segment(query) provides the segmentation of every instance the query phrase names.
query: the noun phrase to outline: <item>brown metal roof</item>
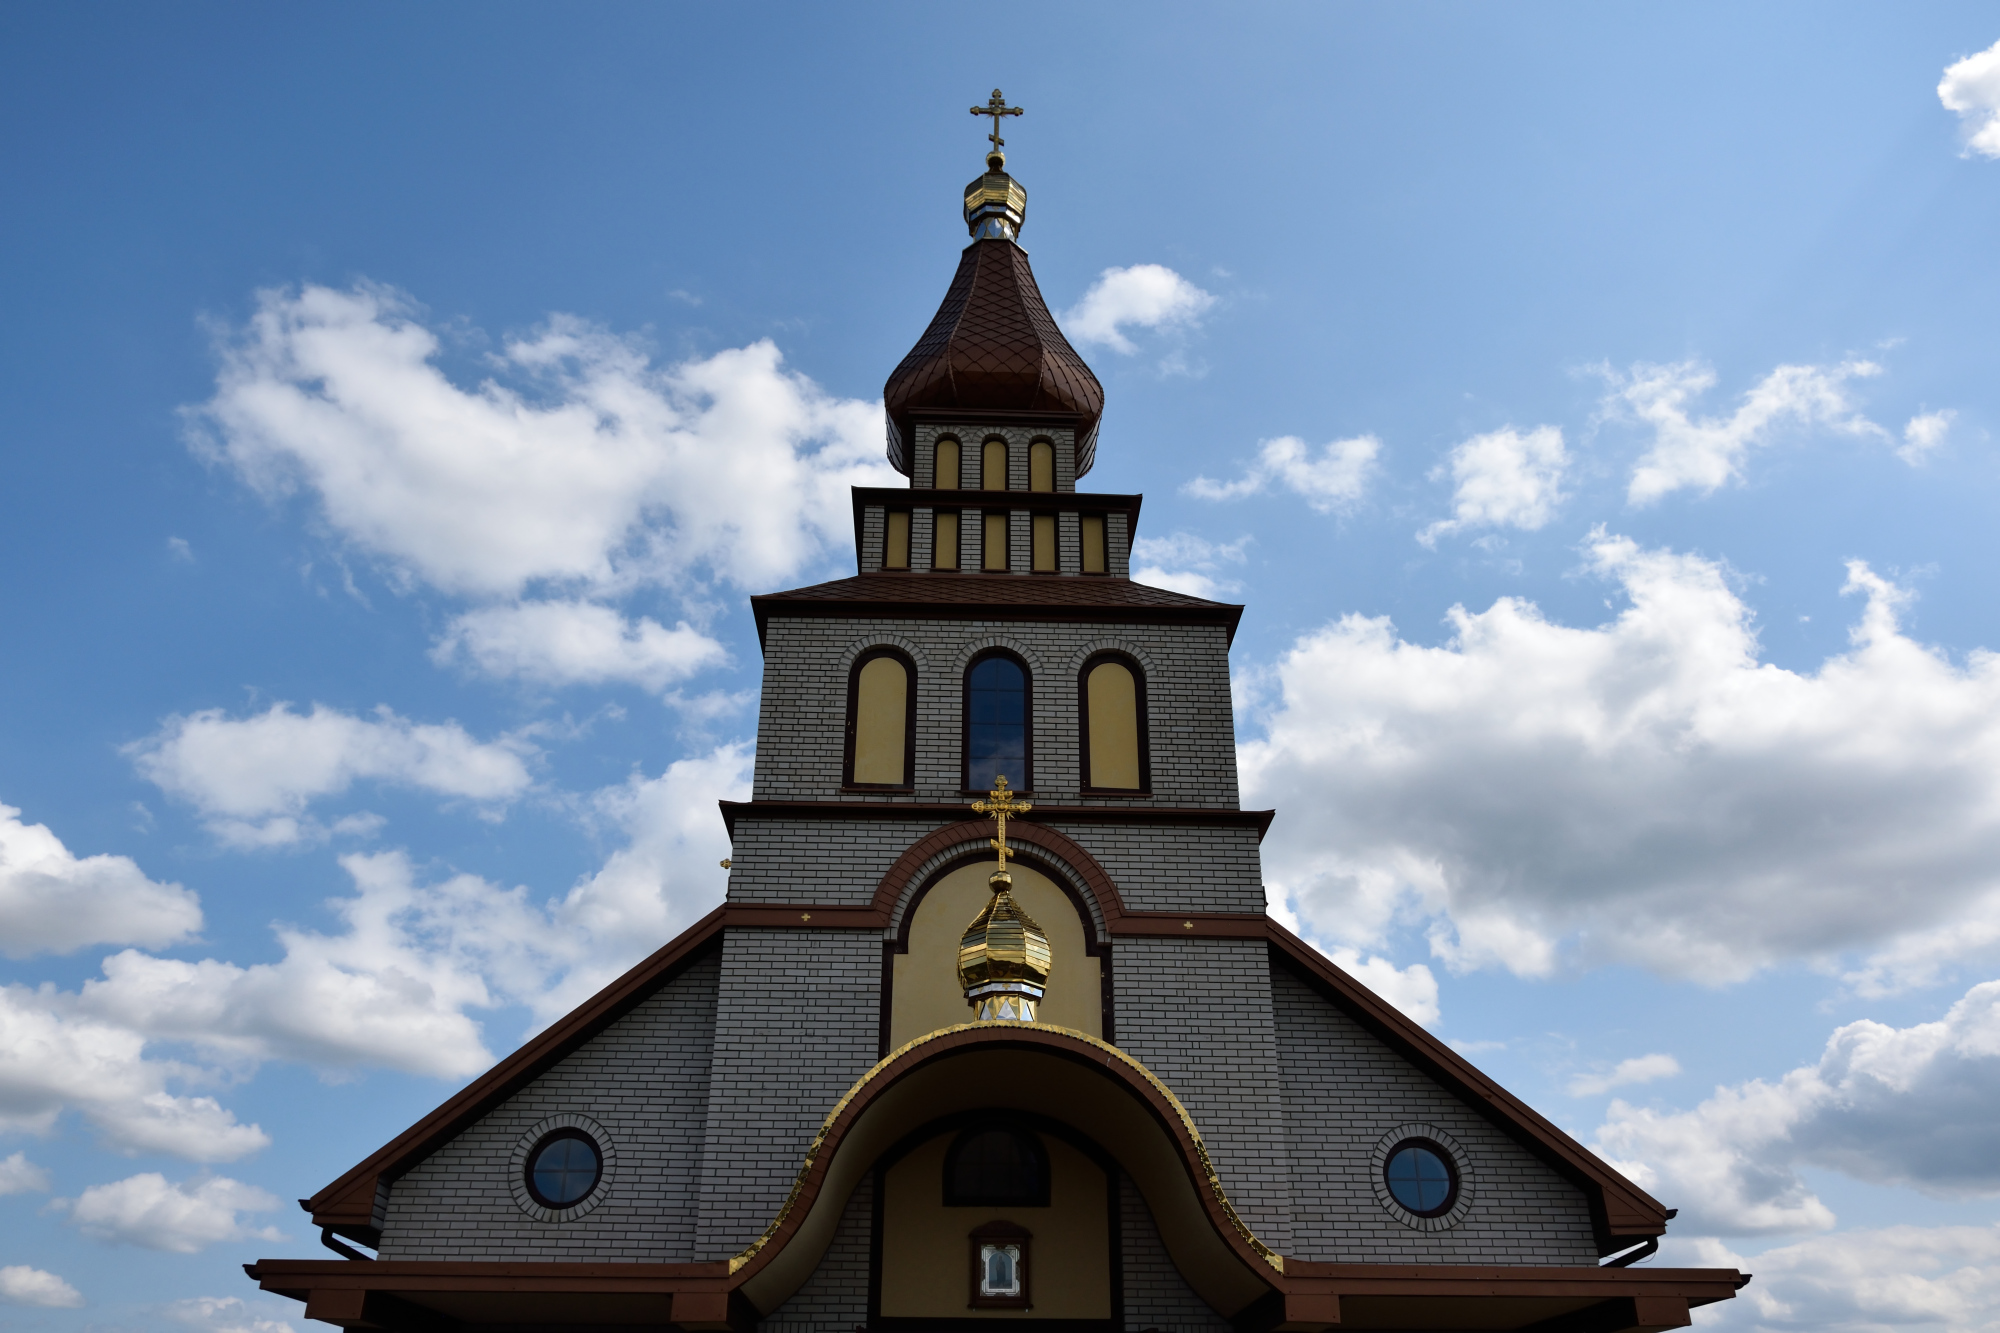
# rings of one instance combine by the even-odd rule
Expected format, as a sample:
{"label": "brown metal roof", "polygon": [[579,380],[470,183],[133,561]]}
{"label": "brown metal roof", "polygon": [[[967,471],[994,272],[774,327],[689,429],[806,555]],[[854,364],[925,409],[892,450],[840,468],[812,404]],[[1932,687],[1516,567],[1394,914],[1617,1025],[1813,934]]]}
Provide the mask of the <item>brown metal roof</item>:
{"label": "brown metal roof", "polygon": [[992,573],[899,572],[867,574],[750,598],[761,643],[770,617],[837,617],[962,618],[1020,620],[1102,620],[1108,623],[1211,623],[1227,625],[1231,641],[1244,608],[1239,605],[1214,602],[1120,578],[1086,575],[1027,575]]}
{"label": "brown metal roof", "polygon": [[910,439],[914,412],[973,410],[1045,414],[1073,421],[1078,444],[1077,475],[1085,474],[1091,463],[1104,400],[1102,385],[1057,327],[1035,282],[1026,252],[1012,241],[985,238],[967,246],[941,306],[925,332],[887,380],[883,394],[891,426],[890,462],[907,475],[911,469],[905,442]]}

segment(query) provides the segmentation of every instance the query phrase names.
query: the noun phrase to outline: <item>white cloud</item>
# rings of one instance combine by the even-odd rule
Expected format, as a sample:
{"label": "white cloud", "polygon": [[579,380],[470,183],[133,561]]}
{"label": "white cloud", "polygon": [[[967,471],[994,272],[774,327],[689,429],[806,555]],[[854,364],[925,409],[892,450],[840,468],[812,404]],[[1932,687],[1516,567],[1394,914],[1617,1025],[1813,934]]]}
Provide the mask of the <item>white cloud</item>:
{"label": "white cloud", "polygon": [[280,1200],[265,1191],[226,1177],[211,1176],[180,1185],[167,1181],[161,1174],[148,1172],[108,1184],[89,1187],[75,1201],[62,1201],[73,1223],[85,1234],[96,1239],[191,1255],[217,1242],[249,1238],[283,1241],[284,1235],[272,1228],[251,1229],[240,1215],[276,1210]]}
{"label": "white cloud", "polygon": [[1435,1026],[1440,1018],[1437,982],[1428,966],[1419,963],[1399,970],[1390,959],[1364,955],[1358,950],[1342,946],[1328,947],[1305,935],[1306,929],[1291,905],[1279,897],[1267,893],[1267,910],[1271,916],[1377,995],[1422,1025]]}
{"label": "white cloud", "polygon": [[84,1299],[74,1287],[55,1274],[24,1265],[0,1266],[0,1299],[19,1305],[44,1308],[77,1308],[84,1305]]}
{"label": "white cloud", "polygon": [[[725,878],[715,863],[729,848],[714,800],[748,795],[748,748],[729,746],[672,765],[657,778],[638,775],[589,797],[585,818],[621,842],[598,871],[547,903],[466,873],[427,878],[400,852],[344,857],[356,892],[327,904],[344,928],[331,933],[281,926],[282,958],[265,964],[164,959],[130,949],[110,957],[79,992],[0,987],[0,1129],[47,1133],[66,1107],[82,1115],[114,1150],[170,1153],[199,1162],[231,1160],[270,1143],[260,1127],[240,1125],[213,1097],[175,1093],[172,1085],[237,1080],[266,1060],[303,1062],[332,1079],[369,1066],[446,1078],[468,1078],[493,1060],[475,1011],[513,1004],[528,1008],[537,1026],[561,1014],[719,902]],[[162,1045],[187,1053],[171,1060],[156,1053]]]}
{"label": "white cloud", "polygon": [[1957,61],[1946,68],[1937,91],[1944,107],[1958,114],[1966,137],[1964,155],[2000,158],[2000,41],[1990,48]]}
{"label": "white cloud", "polygon": [[1653,443],[1635,467],[1627,490],[1629,503],[1644,505],[1682,488],[1698,488],[1704,495],[1739,477],[1749,449],[1767,443],[1784,425],[1819,426],[1844,434],[1884,436],[1882,428],[1858,412],[1847,394],[1848,381],[1880,375],[1881,367],[1869,361],[1851,360],[1832,366],[1780,365],[1750,390],[1730,417],[1690,417],[1690,404],[1718,382],[1714,370],[1693,360],[1668,365],[1637,363],[1626,374],[1602,366],[1598,369],[1611,386],[1600,407],[1608,419],[1636,419],[1653,430]]}
{"label": "white cloud", "polygon": [[1209,500],[1235,499],[1263,492],[1275,483],[1305,498],[1314,510],[1325,514],[1349,509],[1362,497],[1373,474],[1381,446],[1374,436],[1364,436],[1330,442],[1322,446],[1316,459],[1310,446],[1297,437],[1285,436],[1263,442],[1256,462],[1239,480],[1224,483],[1200,476],[1183,486],[1183,493]]}
{"label": "white cloud", "polygon": [[281,1318],[265,1317],[254,1311],[240,1298],[196,1297],[173,1302],[165,1307],[164,1312],[169,1318],[192,1327],[200,1333],[296,1333],[294,1325]]}
{"label": "white cloud", "polygon": [[1957,414],[1950,408],[1920,414],[1910,419],[1904,429],[1904,443],[1896,451],[1899,458],[1913,466],[1919,464],[1944,441]]}
{"label": "white cloud", "polygon": [[1679,1074],[1682,1068],[1672,1055],[1656,1053],[1623,1060],[1609,1071],[1576,1076],[1567,1086],[1572,1096],[1591,1096],[1600,1095],[1616,1087],[1649,1082]]}
{"label": "white cloud", "polygon": [[2000,1099],[2000,980],[1973,986],[1940,1020],[1900,1029],[1865,1019],[1836,1028],[1816,1063],[1792,1070],[1776,1081],[1757,1080],[1719,1089],[1691,1112],[1664,1112],[1612,1102],[1597,1143],[1642,1183],[1687,1198],[1689,1221],[1697,1228],[1726,1234],[1831,1227],[1834,1216],[1807,1187],[1795,1168],[1812,1164],[1876,1183],[1908,1186],[1938,1197],[2000,1196],[2000,1130],[1991,1109]]}
{"label": "white cloud", "polygon": [[23,1152],[18,1151],[4,1159],[0,1159],[0,1196],[17,1193],[32,1192],[46,1192],[50,1187],[50,1178],[45,1170],[28,1160]]}
{"label": "white cloud", "polygon": [[1888,1333],[1892,1330],[1932,1333],[1991,1333],[2000,1307],[2000,1226],[1919,1227],[1905,1225],[1820,1236],[1744,1258],[1712,1238],[1684,1246],[1692,1264],[1755,1269],[1754,1281],[1735,1298],[1697,1313],[1697,1324],[1723,1328],[1747,1325],[1770,1330],[1811,1330],[1816,1333]]}
{"label": "white cloud", "polygon": [[79,858],[72,854],[46,825],[22,823],[18,809],[0,803],[0,953],[18,958],[41,952],[65,953],[91,944],[138,944],[163,947],[201,929],[202,915],[196,895],[177,884],[151,882],[128,857],[100,854]]}
{"label": "white cloud", "polygon": [[1470,438],[1453,449],[1446,464],[1432,473],[1436,480],[1448,471],[1454,482],[1454,518],[1435,522],[1418,534],[1418,541],[1432,547],[1440,535],[1486,526],[1511,526],[1531,531],[1544,527],[1565,497],[1559,487],[1569,460],[1559,427],[1542,426],[1524,434],[1511,427]]}
{"label": "white cloud", "polygon": [[1240,584],[1221,575],[1224,566],[1244,564],[1248,536],[1226,544],[1214,543],[1184,531],[1162,538],[1140,537],[1134,541],[1131,554],[1134,565],[1132,578],[1139,582],[1213,600],[1241,591]]}
{"label": "white cloud", "polygon": [[682,621],[671,631],[649,617],[631,622],[609,607],[584,601],[530,601],[479,608],[455,617],[431,655],[441,665],[462,659],[491,676],[555,685],[630,682],[654,693],[728,659],[721,644]]}
{"label": "white cloud", "polygon": [[538,905],[523,886],[507,889],[468,873],[426,881],[401,851],[343,856],[357,892],[328,904],[346,927],[337,935],[281,927],[282,960],[246,966],[211,959],[188,963],[127,950],[104,960],[103,977],[84,984],[78,1006],[93,1016],[156,1041],[186,1042],[224,1062],[291,1060],[333,1073],[374,1065],[445,1078],[465,1078],[492,1062],[480,1025],[467,1011],[520,1002],[545,1021],[560,1014],[691,923],[720,899],[724,878],[715,864],[729,849],[714,800],[747,793],[748,751],[731,745],[703,757],[679,761],[658,778],[635,777],[592,798],[591,817],[625,837],[601,868],[560,899]]}
{"label": "white cloud", "polygon": [[323,835],[327,831],[304,816],[311,800],[343,793],[358,779],[408,786],[497,808],[521,794],[532,783],[525,760],[533,748],[517,738],[478,742],[456,723],[418,725],[382,706],[371,719],[316,705],[302,714],[281,702],[261,714],[234,720],[218,708],[167,719],[155,735],[126,747],[142,775],[168,793],[194,804],[211,830],[223,841],[242,846],[278,845]]}
{"label": "white cloud", "polygon": [[1849,650],[1804,673],[1761,663],[1751,614],[1715,563],[1596,532],[1586,548],[1590,570],[1619,584],[1630,604],[1603,626],[1576,629],[1548,622],[1530,602],[1504,597],[1480,614],[1453,607],[1451,640],[1433,648],[1401,640],[1388,620],[1351,615],[1301,639],[1254,685],[1263,736],[1239,747],[1245,801],[1314,811],[1310,818],[1278,821],[1264,847],[1268,880],[1321,936],[1355,946],[1380,946],[1393,919],[1428,919],[1432,951],[1456,969],[1500,965],[1525,976],[1550,974],[1567,951],[1578,965],[1628,961],[1667,976],[1727,983],[1779,960],[1888,949],[1902,939],[1926,939],[1915,973],[1990,944],[1993,932],[1931,937],[1952,922],[2000,920],[2000,657],[1980,650],[1959,664],[1902,634],[1896,617],[1906,595],[1854,561],[1845,591],[1865,599]]}
{"label": "white cloud", "polygon": [[1060,317],[1066,333],[1078,343],[1104,345],[1129,356],[1139,350],[1122,332],[1127,327],[1164,329],[1197,325],[1202,314],[1214,304],[1215,298],[1170,269],[1157,264],[1142,264],[1124,268],[1105,268],[1078,303]]}
{"label": "white cloud", "polygon": [[376,286],[340,291],[309,285],[295,291],[265,291],[248,325],[223,342],[215,396],[188,414],[191,442],[270,498],[307,490],[333,532],[404,577],[479,598],[514,598],[537,584],[604,595],[648,582],[680,587],[703,574],[741,586],[763,585],[791,576],[840,546],[850,528],[849,484],[890,484],[895,478],[882,459],[881,405],[833,398],[791,372],[768,340],[669,367],[654,366],[635,343],[562,315],[489,358],[494,377],[463,389],[439,369],[440,338],[420,323],[408,299]]}
{"label": "white cloud", "polygon": [[201,1073],[172,1062],[144,1058],[145,1037],[126,1026],[80,1011],[75,998],[46,985],[34,990],[19,986],[0,987],[0,1129],[47,1133],[65,1106],[76,1108],[111,1148],[128,1153],[163,1152],[198,1161],[232,1160],[267,1146],[271,1139],[256,1125],[241,1125],[212,1097],[173,1095],[168,1083]]}

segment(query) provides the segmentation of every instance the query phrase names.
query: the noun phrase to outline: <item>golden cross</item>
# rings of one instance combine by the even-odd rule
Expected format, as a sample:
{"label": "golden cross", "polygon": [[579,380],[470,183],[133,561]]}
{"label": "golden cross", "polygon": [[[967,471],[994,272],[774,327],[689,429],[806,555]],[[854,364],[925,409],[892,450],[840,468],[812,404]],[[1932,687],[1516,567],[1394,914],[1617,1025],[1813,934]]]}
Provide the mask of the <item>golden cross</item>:
{"label": "golden cross", "polygon": [[993,122],[993,130],[989,137],[993,145],[993,152],[998,153],[1006,141],[999,134],[1000,118],[1004,116],[1018,116],[1023,114],[1023,108],[1006,106],[1001,90],[995,88],[988,105],[970,107],[971,114],[991,117]]}
{"label": "golden cross", "polygon": [[1007,860],[1011,853],[1006,844],[1006,824],[1008,819],[1024,814],[1033,808],[1031,803],[1021,800],[1010,790],[1007,778],[1003,774],[995,778],[996,787],[988,793],[990,799],[971,802],[971,809],[983,815],[990,815],[996,820],[998,836],[988,842],[998,850],[1001,871],[1005,871]]}

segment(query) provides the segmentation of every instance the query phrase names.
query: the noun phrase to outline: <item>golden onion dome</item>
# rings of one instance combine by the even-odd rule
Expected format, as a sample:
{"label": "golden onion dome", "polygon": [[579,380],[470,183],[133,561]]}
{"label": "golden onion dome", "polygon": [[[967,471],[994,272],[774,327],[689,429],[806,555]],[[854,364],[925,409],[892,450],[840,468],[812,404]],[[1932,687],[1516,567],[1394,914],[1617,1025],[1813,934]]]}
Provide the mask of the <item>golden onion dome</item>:
{"label": "golden onion dome", "polygon": [[976,1020],[1035,1021],[1035,1009],[1045,992],[1053,960],[1047,935],[1011,896],[1011,876],[1003,868],[988,878],[994,895],[962,935],[958,953],[958,975]]}

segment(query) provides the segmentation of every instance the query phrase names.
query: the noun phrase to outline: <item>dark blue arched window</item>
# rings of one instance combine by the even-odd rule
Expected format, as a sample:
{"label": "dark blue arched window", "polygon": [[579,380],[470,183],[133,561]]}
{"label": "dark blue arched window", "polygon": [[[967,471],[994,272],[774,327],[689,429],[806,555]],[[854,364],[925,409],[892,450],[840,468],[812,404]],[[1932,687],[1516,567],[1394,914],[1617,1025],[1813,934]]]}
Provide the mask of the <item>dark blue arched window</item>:
{"label": "dark blue arched window", "polygon": [[970,789],[987,791],[1002,774],[1015,789],[1029,789],[1030,712],[1029,681],[1025,667],[1011,655],[996,653],[977,659],[966,675],[965,784]]}

